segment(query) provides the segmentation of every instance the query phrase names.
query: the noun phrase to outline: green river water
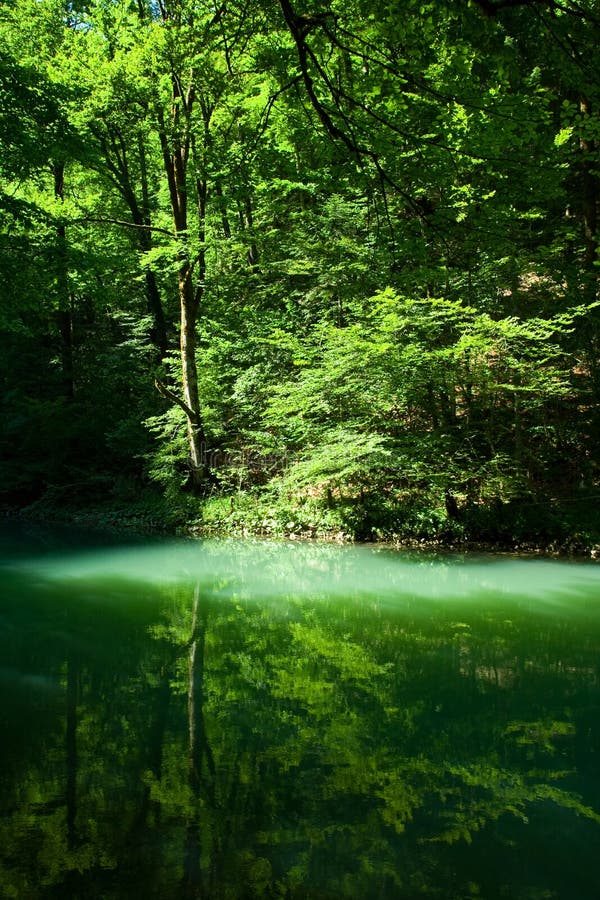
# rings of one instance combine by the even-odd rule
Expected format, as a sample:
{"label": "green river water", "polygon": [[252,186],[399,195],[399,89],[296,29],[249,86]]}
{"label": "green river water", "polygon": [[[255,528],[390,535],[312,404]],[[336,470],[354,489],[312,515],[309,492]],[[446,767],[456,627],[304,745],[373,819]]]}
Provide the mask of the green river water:
{"label": "green river water", "polygon": [[315,898],[481,898],[598,900],[600,883],[600,565],[533,559],[407,555],[380,549],[266,543],[104,539],[9,524],[0,535],[0,898],[42,898]]}

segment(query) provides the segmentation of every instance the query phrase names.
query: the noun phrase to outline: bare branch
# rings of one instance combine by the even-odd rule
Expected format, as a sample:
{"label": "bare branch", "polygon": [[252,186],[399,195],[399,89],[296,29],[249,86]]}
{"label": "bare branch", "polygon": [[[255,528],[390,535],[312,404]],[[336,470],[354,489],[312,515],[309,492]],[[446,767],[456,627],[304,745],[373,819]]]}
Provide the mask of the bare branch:
{"label": "bare branch", "polygon": [[156,388],[162,396],[179,406],[185,413],[190,422],[197,427],[201,427],[202,425],[199,414],[195,413],[187,404],[172,391],[168,388],[156,377],[154,383]]}

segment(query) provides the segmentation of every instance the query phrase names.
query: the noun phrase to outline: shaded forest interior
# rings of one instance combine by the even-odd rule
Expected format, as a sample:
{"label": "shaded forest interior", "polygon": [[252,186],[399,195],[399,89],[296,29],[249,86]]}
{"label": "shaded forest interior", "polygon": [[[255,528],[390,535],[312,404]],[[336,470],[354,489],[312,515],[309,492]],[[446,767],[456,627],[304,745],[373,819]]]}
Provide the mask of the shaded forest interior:
{"label": "shaded forest interior", "polygon": [[598,302],[599,67],[600,7],[597,0],[456,0],[395,3],[388,0],[207,2],[200,0],[9,0],[0,7],[0,503],[44,515],[87,509],[108,520],[280,535],[342,534],[357,539],[471,540],[590,547],[599,541],[600,309]]}

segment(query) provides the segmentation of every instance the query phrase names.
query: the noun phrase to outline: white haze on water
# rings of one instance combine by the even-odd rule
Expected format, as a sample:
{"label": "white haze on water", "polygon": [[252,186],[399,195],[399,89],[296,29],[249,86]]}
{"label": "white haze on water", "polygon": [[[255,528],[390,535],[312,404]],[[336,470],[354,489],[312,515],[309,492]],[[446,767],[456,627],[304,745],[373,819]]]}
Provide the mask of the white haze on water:
{"label": "white haze on water", "polygon": [[213,597],[238,595],[247,599],[265,599],[282,596],[342,598],[356,596],[371,596],[378,599],[409,598],[437,601],[469,600],[487,596],[536,598],[555,604],[575,596],[585,596],[588,601],[597,598],[600,609],[600,568],[594,564],[578,564],[553,560],[451,555],[434,557],[405,554],[379,548],[247,541],[185,541],[181,540],[102,549],[6,562],[2,568],[28,575],[34,581],[67,582],[108,580],[160,586],[175,585],[195,585]]}

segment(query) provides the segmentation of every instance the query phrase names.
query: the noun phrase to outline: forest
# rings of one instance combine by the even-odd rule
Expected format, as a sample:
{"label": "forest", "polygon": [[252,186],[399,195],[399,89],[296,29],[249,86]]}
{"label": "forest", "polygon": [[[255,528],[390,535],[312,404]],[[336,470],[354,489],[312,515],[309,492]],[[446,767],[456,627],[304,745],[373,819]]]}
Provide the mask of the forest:
{"label": "forest", "polygon": [[4,0],[0,9],[0,505],[3,510],[214,533],[453,543],[476,541],[508,546],[589,549],[600,541],[600,302],[598,296],[598,208],[600,165],[600,4],[593,0],[106,0]]}

